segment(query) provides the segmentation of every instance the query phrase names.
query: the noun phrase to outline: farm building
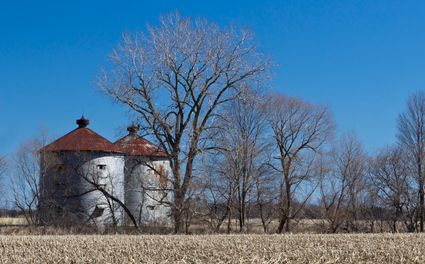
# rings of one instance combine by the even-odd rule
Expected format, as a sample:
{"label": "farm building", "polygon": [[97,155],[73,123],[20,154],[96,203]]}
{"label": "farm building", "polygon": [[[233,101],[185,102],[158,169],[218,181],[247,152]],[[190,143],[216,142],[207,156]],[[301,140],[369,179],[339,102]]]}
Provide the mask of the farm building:
{"label": "farm building", "polygon": [[170,210],[167,204],[170,198],[166,190],[170,169],[166,154],[157,147],[137,134],[139,128],[133,124],[127,129],[129,134],[113,143],[88,128],[89,121],[83,117],[77,121],[78,127],[40,150],[40,195],[39,210],[40,220],[42,224],[63,225],[88,224],[99,226],[112,225],[122,225],[132,223],[121,204],[122,202],[140,226],[160,223],[168,223],[170,218]]}

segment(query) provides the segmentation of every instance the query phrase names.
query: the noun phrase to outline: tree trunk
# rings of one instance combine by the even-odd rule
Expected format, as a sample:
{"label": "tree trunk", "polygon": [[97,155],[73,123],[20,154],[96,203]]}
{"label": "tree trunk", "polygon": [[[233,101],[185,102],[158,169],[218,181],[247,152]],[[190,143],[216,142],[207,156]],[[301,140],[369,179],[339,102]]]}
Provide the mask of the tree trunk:
{"label": "tree trunk", "polygon": [[277,231],[278,234],[281,234],[283,231],[286,221],[282,215],[281,218],[279,221],[279,225]]}
{"label": "tree trunk", "polygon": [[183,211],[184,205],[184,196],[182,193],[182,189],[179,182],[180,176],[180,166],[176,166],[173,170],[174,176],[174,202],[173,206],[172,211],[174,222],[174,233],[178,234],[179,233],[183,233],[184,231]]}
{"label": "tree trunk", "polygon": [[290,210],[292,205],[291,196],[291,187],[289,183],[289,181],[286,185],[286,194],[287,198],[286,207],[287,207],[286,210],[286,228],[285,230],[287,233],[290,232]]}
{"label": "tree trunk", "polygon": [[266,220],[264,214],[263,206],[260,202],[259,205],[259,207],[261,219],[262,224],[264,233],[268,233],[267,225]]}
{"label": "tree trunk", "polygon": [[184,233],[184,229],[183,212],[183,198],[180,192],[175,192],[174,203],[173,211],[174,225],[174,233],[178,234],[180,233]]}
{"label": "tree trunk", "polygon": [[230,234],[231,230],[231,216],[232,218],[231,210],[229,210],[228,220],[227,227],[227,234]]}
{"label": "tree trunk", "polygon": [[[246,192],[243,190],[242,191],[239,212],[240,213],[239,218],[240,222],[239,224],[240,230],[238,231],[243,232],[244,232],[246,228]],[[245,186],[243,186],[243,188],[244,190]]]}

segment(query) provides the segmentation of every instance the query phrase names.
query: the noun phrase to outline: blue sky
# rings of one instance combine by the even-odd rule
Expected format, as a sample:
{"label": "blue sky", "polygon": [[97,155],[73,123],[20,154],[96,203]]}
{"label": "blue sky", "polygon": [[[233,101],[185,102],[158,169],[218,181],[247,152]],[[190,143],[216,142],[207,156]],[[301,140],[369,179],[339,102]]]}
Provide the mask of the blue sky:
{"label": "blue sky", "polygon": [[115,140],[119,130],[128,123],[128,116],[125,110],[100,94],[93,82],[101,67],[107,63],[107,55],[120,41],[122,33],[145,30],[147,23],[156,24],[159,15],[179,11],[183,16],[202,17],[222,25],[234,24],[251,29],[256,35],[262,51],[271,56],[278,65],[274,70],[272,89],[279,92],[329,106],[333,112],[339,133],[354,130],[370,152],[395,141],[397,115],[403,110],[407,96],[415,90],[425,89],[425,1],[318,1],[249,1],[187,1],[158,0],[154,1],[64,1],[11,1],[0,3],[0,139],[0,153],[11,155],[22,142],[36,134],[40,127],[45,127],[53,137],[58,137],[76,127],[75,121],[83,112],[91,121],[90,127],[111,140]]}

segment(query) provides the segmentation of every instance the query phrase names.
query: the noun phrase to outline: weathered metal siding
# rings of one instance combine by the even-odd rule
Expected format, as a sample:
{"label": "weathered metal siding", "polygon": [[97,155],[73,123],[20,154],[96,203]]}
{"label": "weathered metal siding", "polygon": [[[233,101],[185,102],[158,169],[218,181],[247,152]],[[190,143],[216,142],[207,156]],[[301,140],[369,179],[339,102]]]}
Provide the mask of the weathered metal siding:
{"label": "weathered metal siding", "polygon": [[[80,186],[82,194],[92,189],[93,184],[89,182],[95,180],[96,183],[101,185],[107,192],[121,201],[124,201],[124,158],[121,156],[101,156],[93,155],[91,159],[83,164],[82,165],[82,171],[86,176],[81,177]],[[121,206],[109,199],[99,191],[93,191],[82,196],[81,205],[82,209],[89,214],[89,220],[96,224],[114,224],[121,225],[123,222],[123,210]],[[98,211],[103,210],[101,215],[97,217],[92,215],[95,213],[96,206]],[[97,166],[106,166],[102,169]],[[87,177],[89,181],[85,180]]]}
{"label": "weathered metal siding", "polygon": [[168,202],[170,201],[171,197],[170,193],[165,190],[169,185],[167,181],[161,185],[161,181],[160,176],[156,172],[162,169],[166,177],[170,175],[170,168],[168,160],[158,158],[154,160],[144,157],[127,156],[125,166],[125,176],[126,180],[125,191],[125,201],[126,205],[132,213],[139,225],[144,225],[165,224],[170,223],[170,208]]}
{"label": "weathered metal siding", "polygon": [[[90,181],[103,186],[109,192],[120,200],[124,200],[124,157],[116,154],[85,152],[52,152],[42,154],[49,161],[44,169],[45,173],[40,180],[41,197],[40,206],[40,218],[42,222],[48,224],[71,225],[88,223],[103,226],[114,222],[112,216],[115,216],[116,222],[119,225],[123,223],[123,216],[122,209],[105,197],[100,191],[94,190],[94,186]],[[99,210],[99,208],[104,210],[100,215]]]}

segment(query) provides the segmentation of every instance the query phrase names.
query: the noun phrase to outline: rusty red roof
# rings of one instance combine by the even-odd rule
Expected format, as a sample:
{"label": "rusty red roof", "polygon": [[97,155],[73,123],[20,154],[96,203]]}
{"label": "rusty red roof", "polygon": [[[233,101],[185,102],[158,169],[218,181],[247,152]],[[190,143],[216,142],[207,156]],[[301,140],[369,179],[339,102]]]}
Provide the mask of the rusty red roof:
{"label": "rusty red roof", "polygon": [[128,128],[129,134],[126,136],[118,140],[114,143],[120,150],[122,152],[129,155],[136,156],[159,157],[167,157],[166,153],[152,143],[142,137],[137,135],[137,128],[133,125]]}
{"label": "rusty red roof", "polygon": [[89,120],[88,120],[83,117],[81,119],[77,120],[78,128],[72,131],[41,149],[40,151],[52,152],[63,151],[83,151],[106,152],[121,153],[118,147],[111,142],[106,139],[90,129],[85,127],[89,124]]}

